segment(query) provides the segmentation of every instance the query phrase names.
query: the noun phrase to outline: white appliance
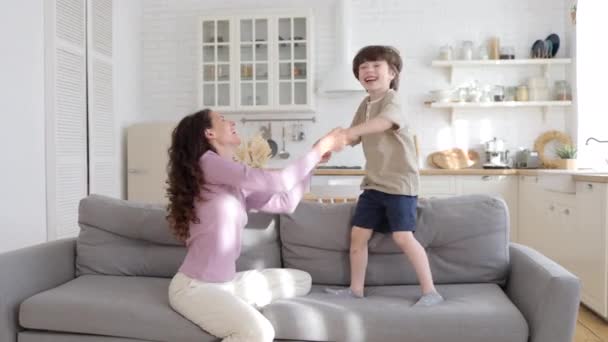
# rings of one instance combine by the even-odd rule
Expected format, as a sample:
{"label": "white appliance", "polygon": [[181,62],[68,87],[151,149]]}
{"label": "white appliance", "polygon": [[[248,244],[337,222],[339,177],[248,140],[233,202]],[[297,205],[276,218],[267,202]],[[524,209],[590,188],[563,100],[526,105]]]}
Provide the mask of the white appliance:
{"label": "white appliance", "polygon": [[149,203],[157,203],[166,204],[166,181],[167,177],[166,168],[168,161],[168,151],[171,141],[171,135],[176,123],[168,123],[157,122],[153,123],[142,123],[131,126],[127,129],[127,199],[132,200]]}

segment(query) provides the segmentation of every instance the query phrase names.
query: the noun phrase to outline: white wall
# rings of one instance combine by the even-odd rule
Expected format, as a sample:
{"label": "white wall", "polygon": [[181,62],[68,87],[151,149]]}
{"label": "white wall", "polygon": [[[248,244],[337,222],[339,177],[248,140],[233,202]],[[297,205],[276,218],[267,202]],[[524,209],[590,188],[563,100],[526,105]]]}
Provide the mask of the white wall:
{"label": "white wall", "polygon": [[[536,136],[549,129],[570,130],[564,117],[573,115],[570,110],[552,109],[543,123],[541,109],[481,110],[457,113],[455,126],[450,126],[448,110],[431,110],[423,105],[429,91],[448,87],[447,71],[430,67],[431,60],[435,58],[441,45],[448,44],[458,48],[463,40],[473,40],[476,46],[492,35],[500,36],[502,44],[514,46],[518,58],[527,56],[532,43],[554,32],[563,39],[558,56],[564,57],[569,54],[569,42],[566,36],[567,0],[505,0],[407,1],[355,0],[353,4],[353,54],[360,47],[370,44],[389,44],[397,47],[404,57],[405,67],[402,77],[400,95],[420,141],[423,154],[455,146],[469,146],[480,150],[483,142],[497,136],[505,139],[509,148],[532,147]],[[315,17],[316,59],[315,79],[319,80],[331,66],[334,60],[336,43],[335,29],[333,20],[336,1],[272,0],[249,1],[241,0],[224,1],[212,0],[203,2],[193,0],[171,1],[144,0],[143,33],[143,115],[137,119],[154,121],[177,120],[197,108],[196,63],[198,16],[213,14],[214,9],[302,8],[313,8]],[[297,143],[288,142],[287,148],[294,155],[300,154],[323,133],[336,126],[349,125],[354,110],[361,99],[360,95],[339,99],[317,97],[316,124],[306,124],[309,140]],[[457,74],[457,83],[476,78],[485,83],[515,85],[525,82],[527,77],[542,75],[539,67],[490,69],[500,73],[485,71]],[[363,157],[359,149],[350,149],[335,156],[332,165],[362,165]],[[568,74],[562,66],[551,72],[555,79],[564,79]],[[248,137],[258,127],[250,124],[240,131]],[[274,127],[275,138],[280,137],[280,125]]]}
{"label": "white wall", "polygon": [[590,136],[600,140],[608,141],[608,114],[605,107],[606,89],[605,83],[608,78],[608,65],[605,57],[608,52],[608,46],[596,42],[601,39],[602,33],[608,31],[608,25],[604,15],[608,9],[607,2],[585,1],[578,1],[577,27],[574,33],[577,46],[577,82],[578,86],[577,107],[579,115],[578,132],[579,160],[584,166],[608,170],[608,143],[600,144],[591,140],[588,145],[584,144]]}
{"label": "white wall", "polygon": [[2,159],[0,170],[0,252],[18,248],[46,241],[45,158],[44,74],[44,67],[43,0],[22,0],[13,2],[0,10],[0,40],[3,45],[0,59],[0,107],[2,111],[0,129],[0,155]]}
{"label": "white wall", "polygon": [[115,100],[116,128],[118,142],[116,145],[118,149],[117,153],[119,173],[121,177],[119,180],[121,192],[121,198],[126,198],[126,142],[125,129],[132,123],[143,119],[142,106],[142,80],[141,76],[142,50],[141,36],[143,7],[141,0],[130,0],[128,1],[114,1],[114,28],[113,32],[114,46],[114,96]]}

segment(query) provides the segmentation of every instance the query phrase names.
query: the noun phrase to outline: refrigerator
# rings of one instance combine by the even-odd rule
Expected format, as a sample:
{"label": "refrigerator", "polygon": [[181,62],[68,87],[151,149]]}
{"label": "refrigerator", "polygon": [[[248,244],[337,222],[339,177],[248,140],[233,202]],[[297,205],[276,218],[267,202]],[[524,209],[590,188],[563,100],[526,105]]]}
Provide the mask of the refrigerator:
{"label": "refrigerator", "polygon": [[168,161],[168,151],[171,141],[171,135],[176,123],[166,122],[153,122],[149,123],[141,123],[135,124],[127,128],[127,199],[146,203],[167,204],[166,191],[166,182],[167,176],[166,169]]}

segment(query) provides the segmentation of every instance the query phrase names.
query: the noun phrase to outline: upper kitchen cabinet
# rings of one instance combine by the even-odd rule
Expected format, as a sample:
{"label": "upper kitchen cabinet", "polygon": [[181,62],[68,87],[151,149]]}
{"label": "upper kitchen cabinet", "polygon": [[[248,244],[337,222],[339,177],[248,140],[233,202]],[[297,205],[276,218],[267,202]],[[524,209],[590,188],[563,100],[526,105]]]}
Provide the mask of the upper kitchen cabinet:
{"label": "upper kitchen cabinet", "polygon": [[218,17],[206,17],[201,19],[201,71],[200,104],[205,107],[211,107],[227,112],[312,111],[314,107],[312,93],[313,75],[312,51],[313,41],[311,25],[312,17],[310,11],[291,11],[265,15],[233,15]]}
{"label": "upper kitchen cabinet", "polygon": [[231,68],[231,63],[234,54],[230,24],[230,20],[226,19],[211,19],[202,21],[202,53],[201,58],[202,74],[202,85],[200,94],[201,104],[206,107],[223,108],[231,106],[234,98],[231,85]]}

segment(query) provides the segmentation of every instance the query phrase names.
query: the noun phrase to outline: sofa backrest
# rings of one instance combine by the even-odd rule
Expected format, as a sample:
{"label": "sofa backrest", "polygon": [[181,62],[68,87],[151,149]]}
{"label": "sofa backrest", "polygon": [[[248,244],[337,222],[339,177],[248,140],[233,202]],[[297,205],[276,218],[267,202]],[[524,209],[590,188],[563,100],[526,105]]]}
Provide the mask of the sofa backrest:
{"label": "sofa backrest", "polygon": [[[97,195],[91,195],[81,200],[79,208],[79,223],[81,230],[77,240],[76,257],[77,275],[90,274],[166,277],[171,277],[176,273],[184,258],[186,250],[182,243],[174,238],[168,227],[165,207],[128,201]],[[258,268],[281,267],[277,216],[260,213],[251,213],[249,217],[249,223],[244,231],[242,253],[237,262],[237,271]]]}
{"label": "sofa backrest", "polygon": [[[416,236],[428,254],[433,276],[436,283],[504,283],[509,264],[508,246],[509,232],[508,210],[503,200],[483,195],[470,195],[441,199],[419,199]],[[348,285],[350,280],[349,246],[352,217],[356,203],[326,205],[304,201],[293,214],[280,216],[280,234],[282,242],[282,254],[284,267],[300,269],[311,273],[314,284]],[[389,235],[375,233],[369,243],[369,257],[366,278],[366,285],[418,284],[414,269]]]}

